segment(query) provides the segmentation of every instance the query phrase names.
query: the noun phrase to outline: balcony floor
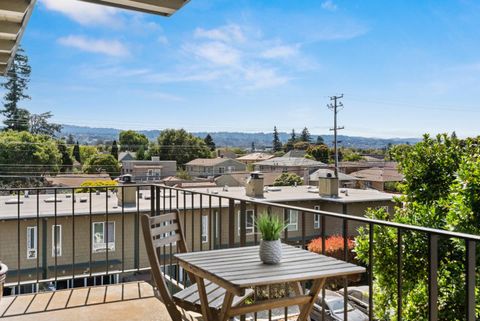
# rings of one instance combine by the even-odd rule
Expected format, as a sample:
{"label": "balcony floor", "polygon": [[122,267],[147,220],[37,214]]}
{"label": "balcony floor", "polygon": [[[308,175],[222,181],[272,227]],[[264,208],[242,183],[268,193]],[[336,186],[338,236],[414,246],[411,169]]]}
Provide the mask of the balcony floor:
{"label": "balcony floor", "polygon": [[80,320],[95,321],[99,320],[112,321],[124,320],[167,321],[172,321],[163,304],[153,296],[153,289],[148,283],[142,282],[120,284],[63,290],[43,293],[4,297],[0,303],[0,319],[7,321],[14,321],[33,320],[37,321],[66,320]]}

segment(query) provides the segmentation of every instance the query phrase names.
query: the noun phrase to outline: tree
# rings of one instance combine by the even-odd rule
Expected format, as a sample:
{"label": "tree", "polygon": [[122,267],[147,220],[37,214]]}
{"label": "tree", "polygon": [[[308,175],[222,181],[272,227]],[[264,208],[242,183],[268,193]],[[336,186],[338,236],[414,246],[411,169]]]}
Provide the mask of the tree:
{"label": "tree", "polygon": [[299,141],[293,144],[293,149],[298,150],[306,150],[310,147],[310,143],[303,141]]}
{"label": "tree", "polygon": [[292,129],[291,136],[289,140],[289,141],[293,143],[297,141],[297,139],[295,129]]}
{"label": "tree", "polygon": [[73,148],[72,155],[77,162],[81,163],[81,158],[79,142],[77,141]]}
{"label": "tree", "polygon": [[26,131],[18,132],[11,130],[0,133],[0,162],[1,166],[0,173],[12,173],[31,176],[39,176],[49,172],[58,172],[62,160],[62,156],[57,147],[57,142],[45,135],[34,135]]}
{"label": "tree", "polygon": [[209,147],[211,151],[214,151],[216,148],[216,146],[211,135],[209,134],[207,134],[207,135],[204,139],[205,144]]}
{"label": "tree", "polygon": [[49,119],[53,116],[51,112],[46,112],[39,114],[31,114],[29,120],[29,131],[33,134],[42,134],[47,135],[53,137],[62,130],[62,126],[59,124],[49,122]]}
{"label": "tree", "polygon": [[75,144],[75,140],[73,135],[71,134],[69,134],[66,140],[66,144],[69,145],[73,145]]}
{"label": "tree", "polygon": [[291,186],[302,185],[303,181],[301,177],[294,173],[283,173],[278,177],[276,178],[274,182],[274,186]]}
{"label": "tree", "polygon": [[274,126],[273,136],[273,140],[272,145],[273,151],[274,153],[279,152],[282,150],[282,144],[279,138],[279,135],[276,126]]}
{"label": "tree", "polygon": [[118,146],[116,141],[115,139],[112,143],[111,151],[110,152],[113,157],[118,160]]}
{"label": "tree", "polygon": [[80,145],[79,149],[80,151],[80,157],[82,161],[82,162],[86,162],[91,157],[96,155],[99,154],[97,147],[93,146],[84,145]]}
{"label": "tree", "polygon": [[30,80],[31,68],[28,62],[28,58],[24,53],[23,49],[19,48],[16,53],[13,61],[7,73],[7,82],[0,84],[6,91],[4,98],[4,109],[0,111],[4,116],[5,130],[26,131],[29,127],[29,121],[30,113],[25,109],[19,107],[19,102],[25,99],[32,99],[26,92],[28,88],[28,84]]}
{"label": "tree", "polygon": [[316,143],[318,145],[320,145],[325,144],[324,139],[322,136],[317,136]]}
{"label": "tree", "polygon": [[251,144],[251,151],[252,153],[255,152],[256,148],[255,150],[255,144],[253,141]]}
{"label": "tree", "polygon": [[61,164],[62,166],[61,171],[65,172],[71,169],[73,164],[73,161],[68,151],[68,149],[64,141],[60,139],[57,143],[57,148],[61,155]]}
{"label": "tree", "polygon": [[[405,177],[405,181],[398,186],[403,194],[398,200],[404,206],[396,208],[392,216],[384,210],[370,210],[366,216],[374,219],[389,220],[404,224],[417,225],[457,232],[476,234],[480,233],[480,149],[473,139],[459,141],[455,136],[440,135],[435,138],[425,135],[423,141],[407,149],[401,148],[394,153],[394,157],[399,163],[399,168]],[[427,239],[424,234],[404,232],[402,238],[403,274],[402,272],[403,320],[428,321],[428,288],[427,283],[429,272]],[[464,320],[463,315],[458,311],[466,311],[465,288],[465,264],[466,250],[464,240],[440,238],[438,245],[438,284],[439,320]],[[397,251],[397,232],[391,228],[376,226],[374,230],[375,244],[382,244],[373,248],[375,258],[382,257],[373,264],[374,286],[374,312],[378,319],[387,320],[396,320],[397,279],[390,277],[396,273]],[[356,252],[360,261],[367,263],[369,254],[369,232],[367,228],[360,228],[360,235],[356,240]],[[475,309],[479,318],[480,305],[478,301]],[[477,274],[476,293],[480,290]],[[480,264],[480,259],[477,255],[476,265]]]}
{"label": "tree", "polygon": [[151,156],[158,156],[162,159],[167,160],[176,160],[178,165],[183,165],[192,160],[198,158],[210,158],[210,150],[203,140],[187,132],[183,129],[175,130],[177,129],[167,129],[162,131],[157,139],[157,143],[151,147],[149,152]]}
{"label": "tree", "polygon": [[139,160],[144,160],[146,155],[145,154],[145,148],[142,146],[140,146],[140,147],[136,153],[136,159]]}
{"label": "tree", "polygon": [[309,132],[307,127],[304,127],[304,128],[301,133],[300,140],[300,141],[305,142],[306,142],[310,143],[311,141],[311,136]]}
{"label": "tree", "polygon": [[120,166],[118,160],[113,157],[112,155],[108,154],[96,154],[87,159],[83,167],[83,171],[86,173],[95,174],[104,172],[109,174],[114,177],[119,175],[120,170]]}
{"label": "tree", "polygon": [[119,142],[121,151],[128,151],[137,152],[140,147],[146,149],[149,143],[148,139],[145,135],[132,130],[127,130],[125,131],[121,131],[119,135]]}
{"label": "tree", "polygon": [[330,151],[327,145],[322,144],[320,145],[312,145],[308,147],[306,151],[307,155],[311,155],[314,159],[323,163],[329,163]]}

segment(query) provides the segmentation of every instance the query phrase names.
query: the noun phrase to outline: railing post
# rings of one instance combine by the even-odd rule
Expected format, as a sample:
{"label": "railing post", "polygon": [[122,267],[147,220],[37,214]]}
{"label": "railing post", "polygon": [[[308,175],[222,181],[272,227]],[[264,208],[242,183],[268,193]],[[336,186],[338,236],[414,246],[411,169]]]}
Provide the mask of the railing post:
{"label": "railing post", "polygon": [[233,199],[229,199],[229,204],[228,213],[229,219],[228,224],[229,224],[228,228],[229,240],[229,247],[233,248],[235,245],[235,212],[234,201]]}
{"label": "railing post", "polygon": [[402,235],[402,230],[398,228],[397,233],[397,320],[400,321],[402,320],[402,306],[403,302],[402,297],[402,268],[403,270],[402,251],[403,244]]}
{"label": "railing post", "polygon": [[470,240],[466,240],[466,287],[467,291],[466,302],[466,321],[476,321],[475,311],[476,305],[475,293],[476,261],[476,241]]}
{"label": "railing post", "polygon": [[240,246],[245,246],[246,242],[246,203],[245,201],[241,201],[240,204],[240,218],[239,222],[240,226]]}
{"label": "railing post", "polygon": [[434,234],[429,234],[429,272],[428,276],[429,286],[429,321],[438,321],[438,235]]}

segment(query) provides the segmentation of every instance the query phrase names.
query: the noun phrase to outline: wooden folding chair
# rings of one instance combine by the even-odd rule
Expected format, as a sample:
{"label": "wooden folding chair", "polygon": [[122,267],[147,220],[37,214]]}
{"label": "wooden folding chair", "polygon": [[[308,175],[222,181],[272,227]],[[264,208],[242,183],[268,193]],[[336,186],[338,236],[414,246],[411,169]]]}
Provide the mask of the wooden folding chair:
{"label": "wooden folding chair", "polygon": [[[185,314],[181,312],[178,308],[198,313],[202,313],[199,291],[193,275],[188,274],[192,285],[172,295],[169,291],[164,273],[160,267],[159,250],[162,246],[176,245],[176,249],[177,253],[184,253],[188,252],[187,247],[181,225],[179,210],[157,216],[152,217],[146,214],[141,217],[142,229],[152,274],[156,289],[156,293],[159,298],[165,305],[173,321],[179,321],[185,318]],[[212,315],[218,315],[221,309],[226,291],[225,289],[206,280],[205,287],[208,298],[209,306]],[[246,298],[252,295],[253,291],[247,291],[245,296],[233,298],[232,306],[236,306],[244,302]]]}

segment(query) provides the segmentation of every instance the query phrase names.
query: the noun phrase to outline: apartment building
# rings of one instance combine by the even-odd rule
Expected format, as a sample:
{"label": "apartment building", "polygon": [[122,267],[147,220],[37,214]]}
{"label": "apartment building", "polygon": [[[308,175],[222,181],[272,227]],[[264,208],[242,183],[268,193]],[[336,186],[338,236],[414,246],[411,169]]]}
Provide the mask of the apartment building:
{"label": "apartment building", "polygon": [[245,171],[247,166],[245,164],[234,159],[218,157],[219,158],[199,158],[191,161],[186,164],[186,169],[189,175],[193,177],[206,177],[222,175],[222,174],[229,173]]}
{"label": "apartment building", "polygon": [[[0,258],[10,269],[6,284],[39,279],[55,281],[58,288],[120,282],[119,276],[129,272],[133,275],[149,266],[139,223],[139,215],[152,213],[151,188],[128,187],[133,194],[133,202],[119,206],[120,192],[80,193],[75,195],[60,193],[55,195],[45,194],[16,197],[0,196]],[[263,201],[337,213],[363,216],[367,209],[382,207],[393,213],[392,195],[371,190],[343,189],[337,197],[320,196],[317,189],[308,186],[265,188],[262,197],[254,198],[248,196],[245,187],[222,188],[201,188],[169,192],[167,187],[158,192],[156,213],[179,209],[188,246],[192,250],[202,250],[223,247],[240,242],[240,216],[244,208],[245,218],[246,243],[252,243],[260,238],[254,226],[255,216],[267,212],[284,218],[289,224],[285,233],[286,241],[293,243],[303,238],[311,239],[321,234],[321,216],[316,214],[253,203],[251,201]],[[342,233],[343,219],[325,218],[325,229],[329,235]],[[354,236],[359,225],[350,223],[348,232],[350,236]],[[95,273],[108,270],[108,276],[95,277]],[[36,290],[23,288],[22,293]]]}

